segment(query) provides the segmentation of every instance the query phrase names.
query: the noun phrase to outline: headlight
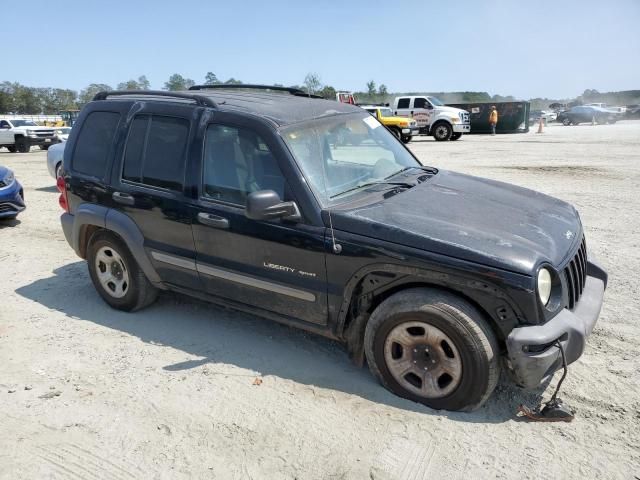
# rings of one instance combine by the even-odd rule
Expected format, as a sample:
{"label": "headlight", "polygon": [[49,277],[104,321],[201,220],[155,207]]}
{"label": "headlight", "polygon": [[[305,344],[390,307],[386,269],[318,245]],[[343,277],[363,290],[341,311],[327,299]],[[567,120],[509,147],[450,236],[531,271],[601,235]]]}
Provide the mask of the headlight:
{"label": "headlight", "polygon": [[14,174],[11,170],[7,171],[7,172],[2,180],[5,185],[8,186],[12,184],[14,180]]}
{"label": "headlight", "polygon": [[542,304],[546,306],[549,300],[551,294],[552,284],[552,279],[551,274],[549,270],[543,267],[539,270],[537,280],[537,286],[539,298]]}
{"label": "headlight", "polygon": [[451,121],[454,123],[458,123],[460,120],[460,118],[458,117],[450,117]]}

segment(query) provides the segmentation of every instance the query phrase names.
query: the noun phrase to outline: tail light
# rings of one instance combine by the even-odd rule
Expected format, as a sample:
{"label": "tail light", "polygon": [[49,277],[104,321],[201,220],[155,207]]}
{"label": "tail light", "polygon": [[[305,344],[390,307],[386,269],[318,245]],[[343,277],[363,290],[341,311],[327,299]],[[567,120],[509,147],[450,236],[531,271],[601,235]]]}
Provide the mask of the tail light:
{"label": "tail light", "polygon": [[57,189],[61,192],[58,200],[60,206],[64,211],[69,212],[69,208],[67,196],[66,183],[64,178],[61,176],[57,178]]}

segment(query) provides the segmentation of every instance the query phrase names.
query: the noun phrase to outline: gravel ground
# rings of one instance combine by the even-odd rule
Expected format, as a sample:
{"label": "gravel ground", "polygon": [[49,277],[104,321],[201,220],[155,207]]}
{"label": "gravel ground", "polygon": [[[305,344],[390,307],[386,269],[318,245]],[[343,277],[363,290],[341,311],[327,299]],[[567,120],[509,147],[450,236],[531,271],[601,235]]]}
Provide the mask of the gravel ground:
{"label": "gravel ground", "polygon": [[503,380],[487,405],[471,414],[440,412],[397,398],[378,385],[366,370],[354,367],[338,344],[270,322],[225,310],[179,295],[165,294],[152,307],[131,315],[108,309],[92,287],[86,267],[65,242],[58,220],[60,211],[53,179],[47,175],[44,153],[14,154],[0,151],[0,164],[11,167],[24,185],[28,208],[16,221],[0,224],[0,299],[0,478],[136,479],[141,478],[297,479],[558,478],[640,479],[640,295],[638,281],[640,266],[640,122],[621,122],[615,125],[566,127],[551,125],[540,135],[466,136],[459,142],[437,143],[430,138],[417,140],[409,145],[424,163],[530,187],[575,203],[585,224],[589,248],[609,270],[610,280],[601,317],[588,343],[584,356],[571,366],[561,396],[578,414],[571,424],[528,423],[514,418],[517,406],[548,398],[559,374],[544,391],[524,392]]}

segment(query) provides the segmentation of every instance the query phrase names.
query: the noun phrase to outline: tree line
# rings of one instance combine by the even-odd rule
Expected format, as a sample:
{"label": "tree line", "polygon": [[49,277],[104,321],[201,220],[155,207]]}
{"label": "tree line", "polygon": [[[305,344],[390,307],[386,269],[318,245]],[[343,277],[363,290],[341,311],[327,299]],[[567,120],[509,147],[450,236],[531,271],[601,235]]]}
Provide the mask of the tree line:
{"label": "tree line", "polygon": [[[35,114],[54,114],[61,111],[80,109],[100,91],[117,90],[151,90],[150,82],[144,74],[136,78],[119,83],[114,87],[101,83],[93,83],[79,91],[70,89],[29,87],[16,82],[4,81],[0,83],[0,113]],[[436,96],[445,103],[478,103],[515,101],[514,96],[491,95],[487,92],[468,91],[464,92],[402,92],[390,93],[385,83],[378,84],[373,80],[369,80],[362,91],[353,92],[360,103],[390,103],[394,96],[415,95],[426,94]],[[533,109],[545,109],[554,103],[566,105],[596,102],[603,102],[613,105],[626,105],[640,102],[640,90],[601,93],[592,89],[588,89],[574,99],[553,99],[541,98],[531,99]],[[337,88],[323,83],[319,74],[311,72],[306,75],[302,84],[288,86],[328,99],[336,100]],[[163,85],[163,89],[169,91],[186,90],[197,83],[193,80],[175,72]],[[203,85],[239,85],[244,83],[232,77],[222,81],[212,72],[206,72]],[[273,84],[280,87],[284,84]]]}

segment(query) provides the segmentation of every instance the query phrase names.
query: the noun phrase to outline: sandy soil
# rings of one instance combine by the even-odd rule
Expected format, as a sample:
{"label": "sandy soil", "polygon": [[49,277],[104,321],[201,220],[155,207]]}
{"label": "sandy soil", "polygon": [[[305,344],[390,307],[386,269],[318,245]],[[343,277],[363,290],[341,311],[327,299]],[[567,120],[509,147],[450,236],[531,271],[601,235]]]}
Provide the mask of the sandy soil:
{"label": "sandy soil", "polygon": [[425,164],[486,176],[540,190],[576,204],[584,221],[590,251],[597,255],[611,275],[604,309],[582,359],[572,365],[561,396],[578,414],[572,424],[532,424],[514,419],[518,403],[534,405],[540,395],[547,399],[558,375],[546,390],[525,393],[503,380],[486,406],[470,415],[439,412],[395,397],[377,384],[367,370],[352,366],[343,350],[332,342],[247,315],[228,311],[181,296],[166,294],[151,308],[132,315],[111,310],[101,301],[90,282],[85,263],[76,257],[65,241],[59,225],[57,195],[42,152],[18,155],[0,151],[0,164],[11,167],[24,185],[28,208],[16,221],[0,225],[0,478],[130,479],[135,478],[303,479],[552,478],[640,479],[640,220],[640,122],[623,122],[609,126],[548,127],[543,135],[466,136],[460,142],[436,143],[431,138],[414,141],[411,147]]}

